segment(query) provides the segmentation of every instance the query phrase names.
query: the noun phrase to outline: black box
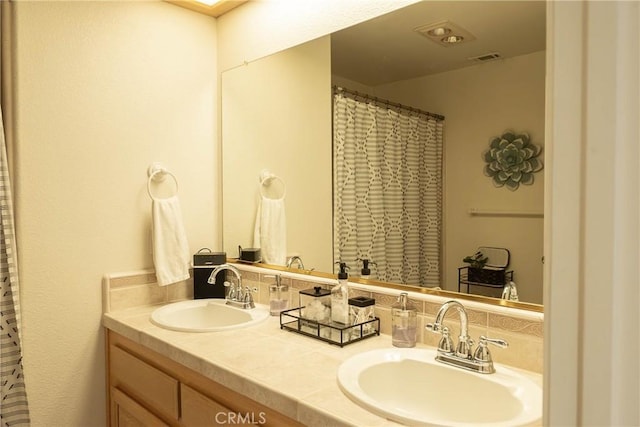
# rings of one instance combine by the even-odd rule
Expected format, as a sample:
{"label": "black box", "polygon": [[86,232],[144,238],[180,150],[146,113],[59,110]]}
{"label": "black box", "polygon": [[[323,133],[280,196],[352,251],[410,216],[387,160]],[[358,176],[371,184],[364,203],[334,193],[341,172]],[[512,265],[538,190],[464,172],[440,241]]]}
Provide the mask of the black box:
{"label": "black box", "polygon": [[469,282],[499,285],[504,285],[506,282],[506,269],[486,268],[480,268],[468,267],[468,280]]}
{"label": "black box", "polygon": [[216,276],[215,284],[209,284],[208,280],[214,268],[226,262],[226,252],[211,252],[203,253],[202,249],[193,256],[194,288],[194,299],[221,298],[225,298],[225,289],[224,284],[226,275],[221,273]]}

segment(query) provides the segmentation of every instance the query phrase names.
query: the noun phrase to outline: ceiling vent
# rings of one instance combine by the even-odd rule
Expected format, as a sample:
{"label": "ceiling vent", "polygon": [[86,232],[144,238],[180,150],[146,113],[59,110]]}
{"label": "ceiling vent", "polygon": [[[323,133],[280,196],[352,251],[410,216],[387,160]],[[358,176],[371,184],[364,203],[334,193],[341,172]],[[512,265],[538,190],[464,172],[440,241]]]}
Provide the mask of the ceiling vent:
{"label": "ceiling vent", "polygon": [[492,53],[487,53],[477,56],[473,57],[469,57],[468,60],[476,62],[485,62],[500,59],[503,57],[497,52],[490,52]]}
{"label": "ceiling vent", "polygon": [[451,21],[447,20],[421,26],[414,29],[417,33],[442,46],[448,47],[472,41],[476,39],[471,33]]}

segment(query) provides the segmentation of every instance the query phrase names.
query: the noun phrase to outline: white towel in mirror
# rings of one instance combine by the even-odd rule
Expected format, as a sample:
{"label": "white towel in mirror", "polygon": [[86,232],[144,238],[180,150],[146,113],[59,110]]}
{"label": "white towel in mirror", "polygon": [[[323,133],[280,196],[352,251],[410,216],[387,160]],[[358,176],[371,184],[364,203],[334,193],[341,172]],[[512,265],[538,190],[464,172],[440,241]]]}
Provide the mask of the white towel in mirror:
{"label": "white towel in mirror", "polygon": [[261,247],[262,262],[275,265],[286,265],[286,220],[284,198],[276,199],[261,197],[258,207],[254,231],[254,247]]}

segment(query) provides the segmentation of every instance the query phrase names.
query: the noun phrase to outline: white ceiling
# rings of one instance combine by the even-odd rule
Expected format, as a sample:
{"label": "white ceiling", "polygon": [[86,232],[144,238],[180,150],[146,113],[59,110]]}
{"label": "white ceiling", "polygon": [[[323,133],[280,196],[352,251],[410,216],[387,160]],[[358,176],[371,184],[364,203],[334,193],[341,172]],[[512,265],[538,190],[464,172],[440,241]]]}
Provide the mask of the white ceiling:
{"label": "white ceiling", "polygon": [[[433,1],[425,0],[408,7],[337,32],[332,35],[332,73],[371,86],[447,71],[477,64],[467,58],[498,51],[504,59],[545,49],[545,1]],[[471,33],[476,39],[472,41],[444,47],[417,33],[415,28],[445,20],[450,21]]]}

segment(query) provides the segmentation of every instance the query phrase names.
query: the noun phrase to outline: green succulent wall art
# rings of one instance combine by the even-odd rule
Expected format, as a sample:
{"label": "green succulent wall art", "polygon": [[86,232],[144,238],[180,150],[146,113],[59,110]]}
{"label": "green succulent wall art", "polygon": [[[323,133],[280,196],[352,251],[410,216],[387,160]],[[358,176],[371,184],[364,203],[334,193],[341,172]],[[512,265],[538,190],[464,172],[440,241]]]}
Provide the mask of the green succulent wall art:
{"label": "green succulent wall art", "polygon": [[518,189],[520,184],[531,185],[534,181],[534,173],[542,170],[543,164],[541,160],[537,158],[542,151],[541,147],[530,142],[529,135],[525,133],[517,134],[510,131],[505,131],[502,136],[490,138],[490,148],[482,153],[485,163],[484,174],[492,179],[493,184],[497,187],[501,187],[506,186],[509,190],[514,191]]}

